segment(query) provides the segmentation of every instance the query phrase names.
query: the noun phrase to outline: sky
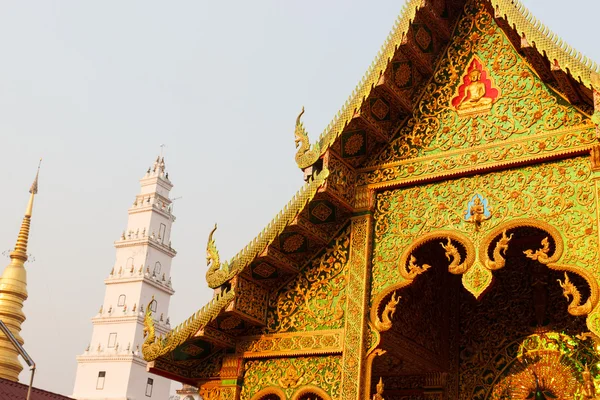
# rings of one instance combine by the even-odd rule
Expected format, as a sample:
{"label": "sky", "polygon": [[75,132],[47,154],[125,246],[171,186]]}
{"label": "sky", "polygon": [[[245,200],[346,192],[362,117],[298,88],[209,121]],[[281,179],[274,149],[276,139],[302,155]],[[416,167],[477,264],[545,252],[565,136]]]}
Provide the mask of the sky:
{"label": "sky", "polygon": [[[205,282],[205,249],[208,233],[216,221],[220,225],[216,237],[222,259],[229,259],[257,235],[304,183],[294,160],[294,121],[302,106],[307,109],[303,119],[313,141],[317,138],[356,86],[387,36],[405,1],[399,0],[359,1],[355,0],[155,1],[79,1],[33,0],[28,2],[0,0],[0,166],[3,190],[0,212],[0,252],[13,248],[39,158],[43,157],[39,187],[33,214],[29,250],[35,260],[27,263],[29,296],[23,309],[27,317],[22,333],[27,351],[37,363],[35,386],[67,395],[72,394],[76,367],[75,357],[83,352],[91,339],[92,321],[104,297],[104,281],[114,264],[114,244],[127,224],[127,211],[139,189],[139,181],[165,144],[164,153],[170,179],[175,184],[171,197],[183,197],[175,202],[172,245],[178,252],[172,267],[173,296],[169,313],[173,327],[208,302],[212,295]],[[535,16],[588,57],[600,62],[600,48],[594,35],[600,2],[592,0],[550,0],[522,0]],[[19,376],[24,383],[30,378],[26,371]]]}

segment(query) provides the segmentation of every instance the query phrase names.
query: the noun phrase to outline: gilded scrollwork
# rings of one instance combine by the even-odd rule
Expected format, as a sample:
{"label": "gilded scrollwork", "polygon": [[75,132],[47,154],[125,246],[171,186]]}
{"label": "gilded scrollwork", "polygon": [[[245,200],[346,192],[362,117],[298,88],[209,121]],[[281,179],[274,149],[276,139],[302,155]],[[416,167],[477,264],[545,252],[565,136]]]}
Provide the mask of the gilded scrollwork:
{"label": "gilded scrollwork", "polygon": [[[440,154],[428,155],[416,158],[404,159],[396,162],[374,167],[365,168],[357,173],[357,185],[367,185],[374,188],[386,188],[393,185],[402,184],[412,184],[446,177],[450,178],[459,174],[488,171],[493,168],[508,167],[524,163],[532,163],[576,153],[585,153],[597,142],[595,129],[584,127],[562,129],[552,133],[507,140],[500,143],[494,143],[466,149],[452,150]],[[360,186],[355,191],[361,191]]]}
{"label": "gilded scrollwork", "polygon": [[288,333],[252,336],[239,338],[236,347],[236,352],[243,355],[246,359],[264,357],[287,356],[292,356],[322,354],[341,353],[343,346],[342,338],[343,334],[343,330],[338,330],[328,331],[322,330],[320,331],[311,331],[295,333]]}
{"label": "gilded scrollwork", "polygon": [[261,286],[249,280],[242,277],[236,277],[235,279],[236,291],[238,295],[235,301],[235,309],[248,317],[261,323],[264,323],[267,307],[268,291]]}
{"label": "gilded scrollwork", "polygon": [[[591,128],[592,124],[558,95],[545,85],[534,71],[516,50],[489,12],[483,0],[466,3],[465,14],[459,23],[450,45],[422,99],[414,111],[412,119],[398,133],[396,138],[386,150],[371,161],[370,165],[378,165],[429,154],[438,154],[453,149],[460,149],[504,141],[510,138],[529,136],[575,126]],[[477,104],[467,104],[476,108],[491,108],[490,112],[470,117],[461,117],[452,103],[460,86],[464,84],[460,76],[474,73],[471,60],[475,57],[481,64],[476,81],[481,77],[481,70],[489,72],[489,76],[502,95],[491,96],[492,88],[481,91],[482,82],[470,83],[468,88],[477,86]],[[465,108],[467,103],[463,102],[457,106]]]}
{"label": "gilded scrollwork", "polygon": [[346,284],[346,278],[344,271],[348,260],[350,228],[346,227],[337,236],[321,255],[315,258],[299,275],[289,282],[275,295],[270,296],[267,314],[267,326],[263,333],[277,333],[299,331],[308,331],[328,329],[337,329],[342,327],[345,308],[344,304]]}
{"label": "gilded scrollwork", "polygon": [[340,399],[341,361],[341,356],[329,356],[325,357],[274,358],[245,361],[244,383],[241,394],[240,400],[250,400],[254,394],[269,388],[276,388],[284,393],[287,398],[291,398],[297,392],[308,386],[320,388],[333,399]]}
{"label": "gilded scrollwork", "polygon": [[365,362],[366,351],[365,347],[369,329],[366,323],[368,310],[367,306],[369,274],[370,273],[369,262],[371,251],[372,216],[367,214],[352,219],[351,243],[348,270],[348,288],[346,308],[347,316],[345,323],[344,351],[342,365],[341,399],[358,399],[362,397],[364,389],[364,380],[365,374],[363,366]]}
{"label": "gilded scrollwork", "polygon": [[[372,302],[376,303],[409,280],[408,271],[397,267],[397,254],[402,253],[401,265],[405,267],[416,246],[432,237],[444,238],[436,232],[445,230],[461,236],[462,240],[450,239],[452,246],[458,243],[465,247],[470,241],[477,251],[467,250],[467,258],[471,252],[474,266],[462,274],[464,278],[480,283],[485,279],[491,281],[490,270],[498,269],[502,263],[503,248],[508,245],[511,237],[511,230],[522,225],[541,229],[553,237],[554,247],[552,254],[543,245],[540,251],[532,249],[529,255],[541,261],[548,259],[550,268],[575,272],[593,282],[588,276],[597,272],[598,258],[595,195],[589,160],[583,156],[566,160],[481,175],[449,181],[381,192],[377,194],[375,218],[375,245],[373,253]],[[478,231],[463,218],[463,205],[472,199],[474,193],[479,193],[494,203],[494,218],[487,220]],[[448,255],[451,265],[461,265],[452,262],[457,258],[446,240],[441,240]],[[488,258],[488,247],[493,256]],[[478,291],[484,290],[487,286],[482,285]]]}

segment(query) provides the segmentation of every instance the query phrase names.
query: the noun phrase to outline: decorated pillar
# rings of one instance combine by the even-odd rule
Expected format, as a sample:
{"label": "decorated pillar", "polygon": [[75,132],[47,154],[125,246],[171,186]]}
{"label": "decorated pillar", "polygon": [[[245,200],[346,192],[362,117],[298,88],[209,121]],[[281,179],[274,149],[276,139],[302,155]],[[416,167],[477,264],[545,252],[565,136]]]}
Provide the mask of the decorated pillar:
{"label": "decorated pillar", "polygon": [[[592,146],[590,153],[591,177],[594,183],[596,214],[596,222],[598,231],[600,236],[600,145],[596,145]],[[596,337],[600,336],[600,306],[596,306],[587,316],[587,325],[591,332],[596,335]],[[595,110],[594,117],[598,117],[600,120],[600,93],[595,88],[600,86],[594,85],[594,97]],[[599,130],[600,128],[596,127],[596,133],[600,140]],[[600,85],[600,77],[596,76],[596,80]],[[595,277],[596,281],[599,278]],[[598,241],[600,244],[600,237]]]}
{"label": "decorated pillar", "polygon": [[591,73],[591,79],[593,95],[594,113],[592,117],[592,121],[596,124],[596,138],[600,140],[600,74],[596,73]]}
{"label": "decorated pillar", "polygon": [[237,400],[240,398],[243,376],[243,359],[238,356],[233,355],[224,357],[219,375],[221,379],[217,381],[212,381],[200,386],[199,392],[203,399],[208,400]]}
{"label": "decorated pillar", "polygon": [[347,400],[363,398],[364,382],[365,344],[367,313],[367,302],[369,291],[369,279],[371,246],[372,216],[370,211],[352,218],[351,237],[351,246],[348,271],[346,314],[343,361],[341,398]]}

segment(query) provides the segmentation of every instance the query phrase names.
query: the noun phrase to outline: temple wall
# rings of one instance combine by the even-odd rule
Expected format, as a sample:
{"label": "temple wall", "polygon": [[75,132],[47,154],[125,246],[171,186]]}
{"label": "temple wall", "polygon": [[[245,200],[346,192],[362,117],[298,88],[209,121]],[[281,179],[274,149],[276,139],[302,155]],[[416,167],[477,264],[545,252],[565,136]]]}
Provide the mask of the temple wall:
{"label": "temple wall", "polygon": [[279,390],[284,393],[287,399],[291,399],[299,392],[315,387],[322,390],[333,399],[340,399],[341,361],[341,356],[317,356],[311,357],[283,358],[245,361],[245,367],[246,371],[240,400],[251,400],[255,394],[267,394],[271,388],[273,394]]}
{"label": "temple wall", "polygon": [[[375,238],[373,258],[372,303],[399,284],[407,280],[398,266],[398,258],[424,236],[433,232],[451,230],[475,241],[489,242],[501,233],[501,228],[516,220],[545,229],[545,223],[556,229],[560,235],[558,239],[564,243],[559,263],[574,266],[582,272],[596,273],[599,258],[596,207],[596,194],[590,160],[587,156],[532,166],[402,189],[384,191],[377,194],[377,210],[375,214]],[[471,203],[477,194],[485,201],[489,214],[479,227],[469,219],[467,213]],[[470,245],[482,260],[485,255],[474,245]]]}
{"label": "temple wall", "polygon": [[270,295],[267,316],[267,326],[261,333],[275,333],[298,332],[339,329],[343,327],[345,313],[346,279],[346,268],[349,252],[349,240],[350,230],[347,226],[336,237],[323,253],[313,259],[299,274],[286,284],[274,295]]}

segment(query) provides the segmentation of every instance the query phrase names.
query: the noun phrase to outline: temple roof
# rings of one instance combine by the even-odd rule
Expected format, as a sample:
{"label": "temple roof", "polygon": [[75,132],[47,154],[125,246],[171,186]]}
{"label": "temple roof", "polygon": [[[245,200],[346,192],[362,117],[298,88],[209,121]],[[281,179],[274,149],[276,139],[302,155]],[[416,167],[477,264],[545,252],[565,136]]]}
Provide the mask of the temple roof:
{"label": "temple roof", "polygon": [[[531,45],[535,47],[539,53],[547,58],[554,68],[558,68],[569,74],[587,88],[592,90],[592,83],[596,74],[600,72],[598,64],[570,46],[533,16],[529,10],[518,0],[489,0],[495,11],[496,17],[504,18],[509,26]],[[350,96],[322,133],[313,148],[317,147],[319,151],[314,157],[299,165],[300,169],[308,167],[324,154],[327,150],[340,136],[368,98],[372,90],[379,82],[399,47],[406,42],[406,37],[418,11],[422,8],[428,7],[430,3],[423,0],[408,0],[404,6],[391,31],[372,63]]]}
{"label": "temple roof", "polygon": [[[20,400],[25,399],[28,389],[28,385],[6,379],[0,378],[0,399],[11,399]],[[71,398],[66,396],[33,387],[31,394],[31,400],[49,400],[53,399],[60,400],[70,400]]]}
{"label": "temple roof", "polygon": [[[227,293],[232,299],[211,304],[211,318],[202,318],[204,325],[197,327],[198,313],[172,331],[162,342],[162,349],[156,353],[143,355],[150,361],[159,359],[168,363],[179,362],[173,354],[173,345],[168,338],[177,336],[176,344],[180,346],[188,340],[200,346],[201,339],[224,348],[235,342],[230,335],[240,334],[257,322],[249,318],[242,322],[239,329],[232,329],[211,338],[207,337],[206,326],[216,331],[235,311],[237,293],[233,294],[234,286],[245,280],[254,281],[269,294],[289,281],[343,229],[353,215],[373,208],[368,196],[357,189],[357,171],[365,167],[369,155],[378,154],[389,145],[412,115],[450,44],[467,0],[408,0],[375,59],[351,95],[315,143],[300,147],[296,161],[307,177],[307,182],[293,198],[257,236],[227,263],[222,264],[217,274],[208,275],[209,286],[216,289],[217,297]],[[490,13],[522,58],[526,59],[541,80],[585,114],[590,115],[594,112],[592,86],[597,78],[598,65],[571,48],[533,17],[518,0],[482,0],[481,5]],[[409,84],[398,85],[392,76],[392,70],[403,63],[409,63],[412,73]],[[296,126],[297,142],[308,139],[299,115]],[[361,132],[362,142],[350,142],[357,132]],[[162,367],[152,364],[151,371],[159,374]]]}

